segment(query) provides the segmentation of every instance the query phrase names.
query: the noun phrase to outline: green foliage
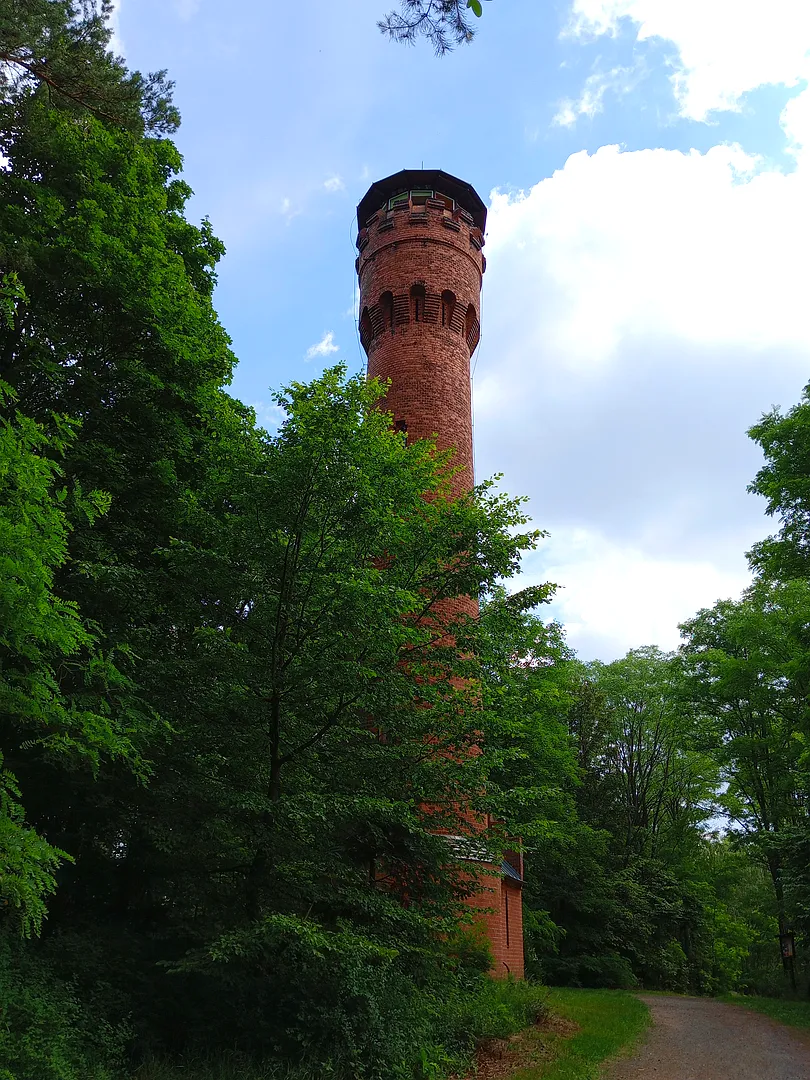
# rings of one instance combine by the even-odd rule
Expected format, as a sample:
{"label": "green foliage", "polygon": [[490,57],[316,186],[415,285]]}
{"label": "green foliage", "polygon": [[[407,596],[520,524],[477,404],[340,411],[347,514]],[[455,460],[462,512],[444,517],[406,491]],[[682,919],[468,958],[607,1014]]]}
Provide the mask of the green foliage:
{"label": "green foliage", "polygon": [[[571,751],[580,769],[580,784],[573,788],[579,822],[567,815],[556,835],[549,832],[528,861],[525,901],[529,910],[526,922],[531,970],[555,984],[606,987],[647,987],[705,993],[741,986],[747,977],[747,959],[755,942],[767,937],[771,927],[759,925],[732,885],[748,873],[750,859],[716,836],[705,835],[703,823],[718,801],[719,767],[706,738],[706,720],[690,696],[680,660],[654,649],[643,649],[609,665],[565,662],[556,678],[567,679],[566,705]],[[760,910],[768,892],[757,897]]]}
{"label": "green foliage", "polygon": [[[0,341],[4,366],[24,411],[48,438],[58,437],[54,413],[82,420],[60,466],[75,497],[64,506],[66,555],[53,577],[54,597],[87,618],[144,706],[128,713],[132,761],[150,761],[147,787],[101,752],[87,767],[79,754],[71,788],[56,785],[53,757],[21,743],[9,761],[20,778],[29,825],[73,858],[49,907],[48,941],[55,978],[72,958],[77,994],[88,1000],[99,982],[107,989],[95,1002],[102,1023],[130,1016],[138,1054],[218,1051],[227,1046],[360,1076],[411,1074],[417,1047],[436,1046],[435,1059],[467,1053],[475,1024],[460,1003],[481,980],[482,950],[451,940],[464,896],[472,887],[437,832],[452,800],[482,804],[489,772],[499,760],[495,739],[481,755],[464,754],[499,718],[474,689],[483,661],[472,647],[478,628],[441,607],[449,596],[485,594],[513,572],[535,536],[524,531],[522,509],[486,484],[458,500],[450,495],[451,464],[426,443],[408,447],[377,407],[381,388],[333,371],[309,386],[294,384],[277,398],[288,418],[275,436],[253,430],[253,415],[221,390],[233,360],[210,303],[220,246],[206,224],[196,229],[182,217],[189,190],[177,177],[179,158],[172,145],[68,107],[51,108],[34,87],[20,86],[16,121],[2,133],[10,168],[1,174],[0,247],[24,289]],[[87,693],[91,640],[81,661],[60,667],[60,691],[74,701]],[[77,497],[98,488],[110,493],[109,509],[91,524]],[[455,1003],[460,1035],[448,1037],[447,1003]]]}
{"label": "green foliage", "polygon": [[112,0],[0,0],[0,115],[8,122],[33,97],[48,100],[50,104],[80,115],[85,110],[112,123],[155,133],[174,131],[180,118],[171,102],[172,84],[166,81],[165,72],[153,73],[146,77],[137,72],[128,72],[123,61],[107,51],[112,34],[109,20],[114,8]]}
{"label": "green foliage", "polygon": [[[425,1040],[434,998],[448,1001],[481,965],[480,951],[452,935],[473,880],[458,875],[457,864],[436,827],[459,825],[450,804],[482,801],[488,771],[498,759],[495,744],[474,755],[464,751],[496,725],[495,708],[475,687],[482,659],[469,650],[478,626],[443,606],[449,597],[490,591],[535,537],[519,531],[523,511],[485,485],[456,499],[450,494],[451,466],[427,444],[407,445],[376,406],[382,388],[335,369],[310,385],[295,384],[278,397],[287,418],[276,435],[252,435],[241,459],[188,508],[199,542],[177,541],[163,553],[176,578],[206,582],[210,617],[203,606],[191,637],[195,675],[187,719],[177,723],[169,773],[153,803],[157,828],[170,817],[173,831],[141,832],[141,844],[158,846],[173,869],[160,888],[171,901],[166,926],[196,948],[169,968],[187,984],[202,975],[220,990],[203,1017],[188,1018],[190,1038],[254,1048],[271,1044],[290,1059],[316,1057],[359,1075],[387,1075]],[[177,790],[184,791],[190,811],[183,813]]]}
{"label": "green foliage", "polygon": [[[686,641],[683,651],[688,692],[702,714],[704,738],[722,768],[725,790],[720,800],[729,815],[747,835],[750,853],[767,867],[773,886],[771,942],[780,928],[794,921],[807,930],[804,905],[803,874],[807,830],[806,793],[808,789],[803,760],[807,728],[807,697],[810,675],[807,628],[810,623],[810,588],[805,580],[770,582],[760,579],[737,602],[723,601],[700,613],[682,627]],[[746,981],[755,987],[776,989],[782,979],[769,961],[747,974]],[[774,945],[765,954],[773,958]]]}
{"label": "green foliage", "polygon": [[784,414],[775,409],[763,416],[761,420],[749,430],[749,436],[761,447],[766,460],[748,490],[767,499],[766,513],[781,520],[781,528],[778,534],[756,544],[749,554],[750,565],[766,580],[810,579],[810,448],[810,390],[805,388],[802,401]]}
{"label": "green foliage", "polygon": [[[83,516],[90,525],[108,506],[108,498],[97,491],[85,496],[77,484],[70,489],[61,482],[62,470],[47,454],[65,452],[75,436],[70,424],[54,417],[56,434],[47,437],[41,426],[18,412],[13,421],[0,417],[0,699],[0,710],[5,720],[0,762],[0,893],[5,907],[16,914],[24,935],[41,929],[46,897],[55,890],[55,871],[66,855],[26,823],[18,780],[13,770],[26,769],[30,760],[42,757],[63,767],[97,769],[102,756],[121,759],[139,768],[138,759],[125,725],[132,719],[129,683],[110,660],[98,650],[94,636],[80,617],[76,604],[59,598],[54,591],[54,573],[67,560],[68,513]],[[83,671],[81,686],[68,690],[70,669]],[[0,383],[0,403],[14,399],[8,387]]]}
{"label": "green foliage", "polygon": [[0,322],[4,322],[8,330],[13,330],[15,317],[18,305],[26,300],[25,292],[16,273],[12,272],[3,275],[0,279]]}
{"label": "green foliage", "polygon": [[4,973],[0,983],[0,1079],[5,1080],[110,1080],[121,1075],[127,1033],[123,1025],[111,1025],[94,1016],[81,1000],[75,984],[55,976],[51,966],[34,947],[0,930],[0,969]]}
{"label": "green foliage", "polygon": [[[810,891],[807,872],[810,829],[807,812],[810,777],[807,748],[810,731],[807,708],[810,563],[808,559],[810,448],[810,388],[806,387],[800,402],[784,414],[774,409],[748,431],[764,452],[765,463],[748,489],[767,499],[767,513],[780,519],[780,532],[753,546],[748,558],[759,579],[727,621],[736,638],[735,669],[727,662],[724,666],[739,678],[738,700],[753,703],[752,720],[748,725],[735,724],[734,741],[746,765],[738,788],[739,804],[747,812],[754,848],[767,863],[772,877],[780,926],[791,924],[799,933],[799,977],[806,978],[806,962],[801,960],[810,936]],[[765,992],[784,992],[784,974],[762,963],[752,984]],[[741,655],[744,648],[751,650],[751,658]]]}
{"label": "green foliage", "polygon": [[810,616],[810,586],[801,580],[781,584],[755,583],[738,602],[722,601],[683,624],[685,669],[688,677],[687,690],[705,717],[704,737],[724,767],[724,778],[730,786],[723,800],[732,817],[747,829],[757,832],[763,839],[795,821],[803,813],[796,798],[797,772],[802,749],[800,733],[805,716],[810,676],[810,644],[805,627]]}
{"label": "green foliage", "polygon": [[291,1065],[282,1062],[265,1060],[260,1063],[241,1052],[226,1049],[213,1055],[187,1055],[178,1059],[150,1058],[139,1065],[133,1080],[317,1080],[326,1075],[321,1066]]}
{"label": "green foliage", "polygon": [[0,772],[0,859],[3,863],[0,878],[0,896],[3,906],[17,916],[24,936],[39,931],[46,913],[46,898],[56,890],[55,871],[62,861],[69,856],[52,846],[25,823],[24,810],[19,800],[21,795],[16,779],[7,769]]}
{"label": "green foliage", "polygon": [[[410,1003],[422,1011],[407,1016],[412,1026],[407,1058],[389,1066],[381,1076],[406,1080],[437,1080],[467,1072],[472,1065],[472,1056],[478,1041],[490,1038],[505,1038],[535,1023],[548,1013],[548,991],[544,988],[510,980],[494,980],[479,977],[454,990],[448,985],[449,997],[442,997],[437,993],[414,996]],[[141,1064],[137,1071],[137,1080],[253,1080],[318,1080],[325,1076],[340,1080],[354,1080],[357,1074],[352,1069],[345,1071],[338,1063],[290,1064],[267,1056],[261,1061],[238,1051],[226,1050],[209,1057],[187,1056],[175,1061],[153,1058]]]}

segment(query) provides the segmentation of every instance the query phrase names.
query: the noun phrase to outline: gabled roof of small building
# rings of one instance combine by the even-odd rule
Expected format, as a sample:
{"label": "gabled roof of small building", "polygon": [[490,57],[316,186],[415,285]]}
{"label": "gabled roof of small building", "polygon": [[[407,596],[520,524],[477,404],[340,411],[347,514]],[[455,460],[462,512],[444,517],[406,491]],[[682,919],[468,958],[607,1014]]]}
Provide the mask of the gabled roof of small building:
{"label": "gabled roof of small building", "polygon": [[378,210],[389,199],[402,192],[417,189],[432,189],[448,196],[471,214],[477,226],[484,232],[486,223],[487,209],[480,197],[470,184],[441,170],[410,170],[406,169],[373,183],[359,204],[357,210],[358,229],[362,229],[370,216]]}

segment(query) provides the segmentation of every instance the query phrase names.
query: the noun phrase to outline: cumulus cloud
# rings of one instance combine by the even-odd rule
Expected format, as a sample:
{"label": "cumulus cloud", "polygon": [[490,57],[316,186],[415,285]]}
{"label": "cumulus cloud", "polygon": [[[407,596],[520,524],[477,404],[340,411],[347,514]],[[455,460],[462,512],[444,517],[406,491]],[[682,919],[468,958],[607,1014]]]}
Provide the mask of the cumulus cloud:
{"label": "cumulus cloud", "polygon": [[792,405],[810,373],[810,322],[806,317],[810,207],[806,195],[810,181],[810,89],[790,101],[781,121],[796,154],[793,171],[778,171],[737,146],[718,145],[704,153],[660,149],[623,152],[617,145],[572,155],[562,168],[527,192],[493,193],[489,218],[483,320],[485,337],[474,386],[478,474],[504,471],[509,490],[529,494],[536,523],[551,530],[553,540],[530,563],[531,575],[552,578],[564,586],[559,609],[585,655],[605,655],[645,643],[675,644],[677,621],[746,585],[745,550],[771,529],[761,501],[744,490],[762,461],[745,430],[774,404]]}
{"label": "cumulus cloud", "polygon": [[309,347],[305,355],[305,360],[309,361],[318,357],[326,357],[339,351],[339,346],[334,343],[334,332],[330,331],[325,333],[321,340],[315,344]]}
{"label": "cumulus cloud", "polygon": [[737,110],[745,92],[767,84],[797,85],[810,75],[810,4],[805,0],[656,0],[574,0],[568,32],[579,37],[617,34],[624,20],[633,25],[638,42],[657,37],[675,44],[679,55],[670,79],[682,116],[704,122],[714,110]]}
{"label": "cumulus cloud", "polygon": [[340,175],[334,174],[326,179],[323,184],[325,190],[330,193],[334,193],[345,189],[344,181]]}
{"label": "cumulus cloud", "polygon": [[708,560],[656,559],[639,547],[617,544],[595,530],[564,528],[543,544],[542,569],[535,580],[552,580],[562,585],[548,613],[565,624],[569,643],[583,655],[610,661],[643,644],[656,644],[665,649],[676,649],[680,640],[677,625],[717,599],[736,596],[750,581],[741,555],[737,565],[722,570]]}
{"label": "cumulus cloud", "polygon": [[[554,294],[556,311],[542,338],[553,343],[566,365],[594,367],[609,361],[628,334],[672,335],[690,342],[736,344],[745,348],[765,345],[806,346],[810,329],[805,313],[806,279],[803,271],[810,234],[806,195],[807,171],[803,168],[789,174],[763,168],[760,161],[736,146],[715,146],[706,153],[657,150],[622,152],[618,146],[605,146],[592,155],[584,151],[570,156],[563,169],[518,197],[494,192],[489,221],[489,260],[494,264],[506,248],[511,256],[497,273],[510,273],[511,285],[524,300],[527,284],[543,281],[545,295]],[[519,250],[519,276],[514,274],[514,251]],[[519,301],[504,297],[511,310]]]}

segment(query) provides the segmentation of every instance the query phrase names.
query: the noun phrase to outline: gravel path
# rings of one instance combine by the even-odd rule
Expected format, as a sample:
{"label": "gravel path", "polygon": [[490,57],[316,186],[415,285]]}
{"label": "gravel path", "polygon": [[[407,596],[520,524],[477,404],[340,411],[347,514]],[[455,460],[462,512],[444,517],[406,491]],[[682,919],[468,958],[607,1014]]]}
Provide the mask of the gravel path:
{"label": "gravel path", "polygon": [[653,1025],[645,1042],[631,1058],[616,1062],[606,1071],[605,1080],[810,1080],[810,1038],[746,1008],[703,999],[639,995],[651,1010]]}

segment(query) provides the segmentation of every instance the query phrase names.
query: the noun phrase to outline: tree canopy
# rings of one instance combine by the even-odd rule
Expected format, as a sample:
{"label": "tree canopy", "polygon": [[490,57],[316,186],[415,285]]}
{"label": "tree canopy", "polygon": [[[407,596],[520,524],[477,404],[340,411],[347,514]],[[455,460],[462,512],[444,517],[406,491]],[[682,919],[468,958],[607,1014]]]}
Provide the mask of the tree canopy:
{"label": "tree canopy", "polygon": [[86,110],[99,118],[119,126],[150,134],[167,134],[179,125],[179,115],[171,100],[172,85],[162,71],[145,76],[127,70],[125,62],[109,50],[112,34],[110,19],[114,9],[113,0],[4,0],[0,5],[0,103],[6,123],[32,100],[47,100],[49,104],[77,115]]}

